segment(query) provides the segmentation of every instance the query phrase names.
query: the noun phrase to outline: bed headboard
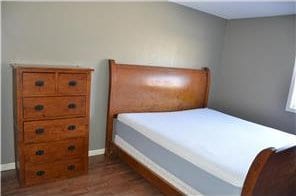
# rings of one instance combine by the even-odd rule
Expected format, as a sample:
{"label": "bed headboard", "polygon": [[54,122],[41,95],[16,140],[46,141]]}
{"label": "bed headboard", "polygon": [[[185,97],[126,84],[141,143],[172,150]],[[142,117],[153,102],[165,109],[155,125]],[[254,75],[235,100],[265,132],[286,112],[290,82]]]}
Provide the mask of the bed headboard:
{"label": "bed headboard", "polygon": [[117,116],[118,113],[142,112],[172,111],[196,108],[206,107],[207,105],[210,82],[210,71],[207,67],[201,70],[163,67],[145,66],[122,64],[118,64],[113,60],[109,60],[109,98],[107,118],[106,149],[106,156],[111,155],[113,128],[113,118]]}

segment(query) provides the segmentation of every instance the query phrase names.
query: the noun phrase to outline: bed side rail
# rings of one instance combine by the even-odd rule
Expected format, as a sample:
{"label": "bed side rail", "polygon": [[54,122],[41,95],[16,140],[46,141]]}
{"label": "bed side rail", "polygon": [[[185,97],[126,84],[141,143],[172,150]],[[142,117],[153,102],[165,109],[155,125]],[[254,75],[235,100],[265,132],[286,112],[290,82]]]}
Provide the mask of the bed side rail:
{"label": "bed side rail", "polygon": [[251,166],[249,170],[243,186],[242,192],[242,196],[275,196],[282,195],[280,196],[296,195],[296,145],[278,149],[272,148],[268,148],[260,152],[256,157]]}

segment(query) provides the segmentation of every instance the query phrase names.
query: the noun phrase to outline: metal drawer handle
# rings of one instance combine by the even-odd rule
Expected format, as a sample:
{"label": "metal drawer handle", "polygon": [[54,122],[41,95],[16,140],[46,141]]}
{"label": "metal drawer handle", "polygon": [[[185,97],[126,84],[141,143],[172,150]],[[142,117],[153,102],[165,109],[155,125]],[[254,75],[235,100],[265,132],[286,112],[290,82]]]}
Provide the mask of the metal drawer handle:
{"label": "metal drawer handle", "polygon": [[70,165],[66,168],[69,170],[75,170],[75,165]]}
{"label": "metal drawer handle", "polygon": [[74,125],[70,125],[67,127],[69,128],[67,129],[72,131],[76,129],[76,126]]}
{"label": "metal drawer handle", "polygon": [[36,155],[39,156],[45,155],[44,154],[44,150],[38,150],[37,152],[36,150]]}
{"label": "metal drawer handle", "polygon": [[73,151],[77,148],[73,145],[70,145],[68,148],[69,151]]}
{"label": "metal drawer handle", "polygon": [[39,171],[37,171],[36,174],[38,176],[43,176],[45,173],[45,171],[41,170]]}
{"label": "metal drawer handle", "polygon": [[76,104],[72,103],[68,105],[68,108],[71,109],[75,109],[76,108]]}
{"label": "metal drawer handle", "polygon": [[76,86],[77,85],[77,81],[73,80],[69,81],[68,85],[71,86]]}
{"label": "metal drawer handle", "polygon": [[44,132],[44,128],[38,128],[35,130],[36,134],[43,134]]}
{"label": "metal drawer handle", "polygon": [[42,105],[36,105],[35,108],[36,111],[40,111],[44,109],[44,106]]}
{"label": "metal drawer handle", "polygon": [[41,87],[44,86],[44,81],[40,80],[38,80],[35,82],[35,86]]}

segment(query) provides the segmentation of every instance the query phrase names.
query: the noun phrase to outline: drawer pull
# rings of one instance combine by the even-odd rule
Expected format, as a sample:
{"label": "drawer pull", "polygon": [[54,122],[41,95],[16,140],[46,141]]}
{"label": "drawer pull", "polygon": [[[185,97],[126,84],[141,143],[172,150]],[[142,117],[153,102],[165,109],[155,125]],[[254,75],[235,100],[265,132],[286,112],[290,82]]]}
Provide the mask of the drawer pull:
{"label": "drawer pull", "polygon": [[38,80],[35,82],[35,86],[41,87],[44,86],[44,81],[40,80]]}
{"label": "drawer pull", "polygon": [[70,165],[66,168],[69,170],[75,170],[75,165]]}
{"label": "drawer pull", "polygon": [[39,150],[37,151],[36,152],[37,157],[38,156],[42,156],[44,154],[44,150]]}
{"label": "drawer pull", "polygon": [[44,106],[42,105],[36,105],[35,108],[36,111],[40,111],[44,109]]}
{"label": "drawer pull", "polygon": [[74,145],[70,145],[68,148],[68,150],[73,152],[76,148]]}
{"label": "drawer pull", "polygon": [[44,128],[38,128],[35,130],[36,134],[43,134],[44,132]]}
{"label": "drawer pull", "polygon": [[68,85],[71,86],[76,86],[77,84],[77,82],[73,80],[71,81],[69,81]]}
{"label": "drawer pull", "polygon": [[38,176],[43,176],[45,173],[45,171],[39,170],[41,171],[37,171],[36,174]]}
{"label": "drawer pull", "polygon": [[68,108],[71,109],[75,109],[76,108],[76,104],[72,103],[68,105]]}
{"label": "drawer pull", "polygon": [[70,125],[67,127],[69,128],[67,129],[72,131],[76,129],[76,126],[74,125]]}

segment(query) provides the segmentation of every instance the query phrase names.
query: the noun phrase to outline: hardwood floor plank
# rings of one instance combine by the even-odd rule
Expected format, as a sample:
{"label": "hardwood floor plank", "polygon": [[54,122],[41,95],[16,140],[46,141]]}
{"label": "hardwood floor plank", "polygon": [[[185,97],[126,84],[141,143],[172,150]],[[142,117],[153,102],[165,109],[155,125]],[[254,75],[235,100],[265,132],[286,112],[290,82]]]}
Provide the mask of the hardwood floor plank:
{"label": "hardwood floor plank", "polygon": [[139,196],[162,195],[159,191],[138,174],[130,168],[123,162],[118,159],[116,160],[105,160],[103,155],[91,157],[89,160],[89,170],[88,174],[72,178],[44,184],[20,188],[17,179],[15,170],[1,172],[1,195],[6,196],[19,196],[17,195],[26,196],[48,196],[46,195],[57,196],[61,195],[65,196],[72,195],[70,196],[83,195],[97,195],[112,196],[116,195],[129,196],[135,195]]}

